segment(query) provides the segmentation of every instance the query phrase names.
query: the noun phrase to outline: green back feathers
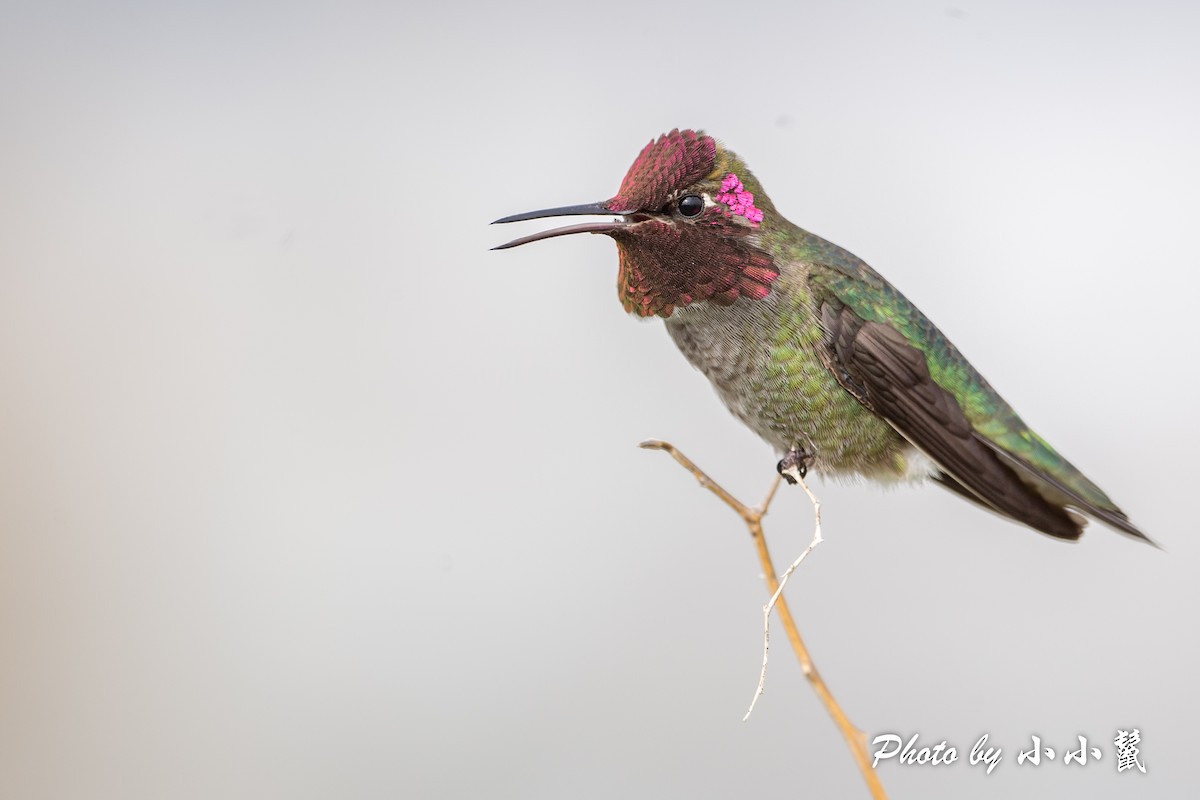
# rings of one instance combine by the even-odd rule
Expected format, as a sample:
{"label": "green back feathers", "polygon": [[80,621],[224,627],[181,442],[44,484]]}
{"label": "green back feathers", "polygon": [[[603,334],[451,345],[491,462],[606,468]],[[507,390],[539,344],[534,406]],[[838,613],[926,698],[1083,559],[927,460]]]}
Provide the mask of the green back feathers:
{"label": "green back feathers", "polygon": [[1030,468],[1035,476],[1056,484],[1095,507],[1119,513],[1115,505],[1101,490],[1027,425],[1012,408],[944,335],[919,309],[864,262],[843,249],[807,232],[802,239],[797,255],[812,264],[810,278],[818,303],[822,294],[834,297],[865,320],[887,324],[900,332],[909,343],[926,355],[929,371],[935,382],[955,397],[976,432]]}

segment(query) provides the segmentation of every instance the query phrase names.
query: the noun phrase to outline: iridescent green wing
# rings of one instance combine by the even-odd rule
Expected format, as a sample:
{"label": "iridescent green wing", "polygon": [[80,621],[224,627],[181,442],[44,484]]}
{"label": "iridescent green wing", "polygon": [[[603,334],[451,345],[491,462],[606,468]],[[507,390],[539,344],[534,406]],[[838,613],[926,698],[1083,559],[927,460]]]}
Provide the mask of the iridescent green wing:
{"label": "iridescent green wing", "polygon": [[803,240],[802,258],[811,265],[810,284],[827,336],[831,368],[845,387],[937,462],[956,489],[994,509],[1052,535],[1076,539],[1081,525],[1063,506],[1075,506],[1129,534],[1145,538],[1103,492],[1024,423],[1016,413],[932,323],[912,303],[861,260],[833,244],[810,235]]}

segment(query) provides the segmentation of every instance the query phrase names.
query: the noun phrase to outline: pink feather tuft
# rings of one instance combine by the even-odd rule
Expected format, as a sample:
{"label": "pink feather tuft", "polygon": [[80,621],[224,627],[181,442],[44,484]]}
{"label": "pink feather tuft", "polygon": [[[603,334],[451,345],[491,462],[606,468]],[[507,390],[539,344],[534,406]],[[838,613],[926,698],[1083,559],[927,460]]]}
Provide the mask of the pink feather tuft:
{"label": "pink feather tuft", "polygon": [[734,174],[730,172],[722,181],[721,190],[716,199],[720,202],[728,206],[731,213],[745,218],[756,225],[763,221],[763,212],[754,206],[754,194],[746,190],[740,179]]}

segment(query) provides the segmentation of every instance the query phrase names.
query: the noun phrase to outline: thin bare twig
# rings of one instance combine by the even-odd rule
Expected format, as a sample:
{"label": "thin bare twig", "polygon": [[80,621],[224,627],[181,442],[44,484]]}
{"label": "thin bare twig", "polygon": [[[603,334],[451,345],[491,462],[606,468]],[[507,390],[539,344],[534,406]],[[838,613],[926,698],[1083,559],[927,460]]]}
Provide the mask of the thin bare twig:
{"label": "thin bare twig", "polygon": [[[803,672],[847,742],[855,761],[875,800],[886,800],[887,795],[870,762],[865,734],[853,725],[833,696],[817,670],[799,632],[782,591],[783,585],[805,557],[821,542],[820,504],[805,483],[799,482],[814,505],[815,529],[813,541],[788,569],[781,580],[777,575],[765,538],[762,523],[780,483],[777,477],[762,505],[756,508],[747,506],[714,481],[673,445],[660,440],[646,440],[639,445],[644,448],[665,451],[694,476],[702,487],[710,490],[741,517],[754,540],[771,596],[764,613],[768,615],[771,607],[776,608]],[[765,630],[763,671],[755,698],[761,693],[765,676],[768,643]]]}
{"label": "thin bare twig", "polygon": [[[759,698],[765,690],[770,646],[770,614],[778,602],[789,579],[806,557],[823,541],[821,529],[820,502],[808,486],[798,468],[794,464],[785,471],[792,484],[799,484],[808,496],[814,508],[814,535],[810,543],[790,565],[779,579],[778,586],[763,607],[763,656],[759,679],[756,690],[743,721],[748,721]],[[765,515],[768,506],[780,482],[780,476],[777,476],[769,493],[768,498],[760,508],[760,515]]]}

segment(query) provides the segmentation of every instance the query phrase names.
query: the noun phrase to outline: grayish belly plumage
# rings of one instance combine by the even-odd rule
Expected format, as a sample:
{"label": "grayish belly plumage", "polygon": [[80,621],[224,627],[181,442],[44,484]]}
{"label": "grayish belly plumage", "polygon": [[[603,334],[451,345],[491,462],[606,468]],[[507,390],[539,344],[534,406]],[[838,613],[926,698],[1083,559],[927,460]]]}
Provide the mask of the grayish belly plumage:
{"label": "grayish belly plumage", "polygon": [[710,302],[677,309],[666,321],[667,330],[688,361],[708,377],[727,408],[781,454],[798,445],[814,455],[813,468],[828,474],[858,474],[885,481],[922,476],[928,472],[928,463],[889,425],[860,404],[836,380],[819,355],[821,331],[803,299],[774,292],[763,300],[740,299],[725,308]]}

